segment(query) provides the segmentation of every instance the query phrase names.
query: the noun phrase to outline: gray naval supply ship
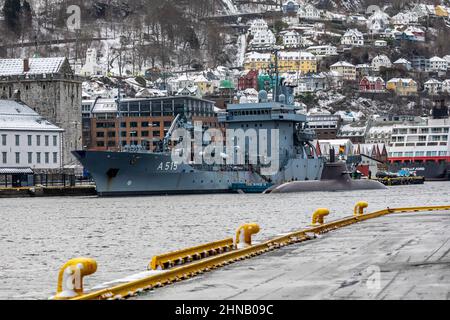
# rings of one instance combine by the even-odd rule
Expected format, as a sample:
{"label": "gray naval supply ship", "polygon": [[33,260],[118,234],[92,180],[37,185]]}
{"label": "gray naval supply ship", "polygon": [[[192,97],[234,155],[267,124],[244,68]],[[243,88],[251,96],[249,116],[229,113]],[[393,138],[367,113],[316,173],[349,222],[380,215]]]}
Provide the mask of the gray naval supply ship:
{"label": "gray naval supply ship", "polygon": [[[74,151],[73,153],[95,180],[98,196],[155,195],[209,193],[226,193],[246,188],[263,191],[271,186],[293,181],[320,180],[324,166],[324,159],[318,155],[312,143],[316,134],[306,128],[306,115],[302,114],[293,104],[293,97],[281,94],[277,102],[268,101],[267,92],[261,91],[259,95],[259,103],[245,103],[228,105],[226,112],[218,113],[218,122],[226,124],[226,128],[244,131],[254,128],[257,133],[257,161],[250,162],[250,155],[246,150],[243,163],[238,165],[229,165],[226,159],[243,145],[234,138],[228,147],[218,151],[224,159],[223,163],[217,165],[197,164],[192,161],[185,161],[181,164],[174,161],[169,147],[173,132],[178,128],[186,128],[193,129],[192,123],[182,114],[178,114],[172,125],[157,151],[131,150],[119,152],[87,151]],[[279,159],[277,169],[268,173],[267,157],[262,160],[259,155],[268,150],[260,150],[262,138],[267,142],[268,149],[273,145]],[[255,142],[245,137],[246,149]],[[268,133],[261,138],[262,130]],[[272,135],[275,129],[278,133]]]}

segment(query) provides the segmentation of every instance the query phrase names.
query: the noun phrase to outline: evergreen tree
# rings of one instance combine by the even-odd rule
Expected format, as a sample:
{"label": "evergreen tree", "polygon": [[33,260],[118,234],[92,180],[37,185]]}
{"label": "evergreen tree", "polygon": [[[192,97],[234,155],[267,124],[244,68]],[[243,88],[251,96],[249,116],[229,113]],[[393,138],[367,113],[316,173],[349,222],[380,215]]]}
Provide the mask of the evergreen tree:
{"label": "evergreen tree", "polygon": [[30,5],[28,1],[24,0],[23,3],[20,14],[20,19],[22,31],[25,34],[29,32],[32,28],[33,19],[32,14],[32,10]]}
{"label": "evergreen tree", "polygon": [[5,19],[6,27],[10,30],[19,35],[21,31],[20,20],[21,5],[20,0],[5,0],[4,6],[3,9],[3,14]]}

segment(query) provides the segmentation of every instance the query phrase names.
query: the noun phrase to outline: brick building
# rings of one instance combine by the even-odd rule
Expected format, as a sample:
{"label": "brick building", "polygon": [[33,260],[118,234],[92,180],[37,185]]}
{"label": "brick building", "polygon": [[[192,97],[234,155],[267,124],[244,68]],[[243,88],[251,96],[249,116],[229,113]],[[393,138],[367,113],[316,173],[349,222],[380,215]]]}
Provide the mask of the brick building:
{"label": "brick building", "polygon": [[252,88],[256,90],[258,90],[258,77],[259,73],[255,70],[251,70],[246,73],[246,74],[239,78],[238,86],[238,90],[244,91],[244,90]]}
{"label": "brick building", "polygon": [[221,127],[217,121],[214,102],[190,96],[174,96],[172,97],[166,97],[142,99],[122,99],[120,107],[120,111],[118,111],[116,101],[109,99],[100,99],[95,102],[91,110],[90,121],[90,131],[87,127],[83,129],[84,134],[89,134],[89,137],[83,137],[83,141],[89,141],[90,143],[86,148],[92,150],[117,150],[119,146],[132,146],[141,145],[147,150],[154,150],[164,138],[176,116],[181,113],[185,114],[188,120],[193,122],[198,121],[202,121],[205,128],[219,128]]}

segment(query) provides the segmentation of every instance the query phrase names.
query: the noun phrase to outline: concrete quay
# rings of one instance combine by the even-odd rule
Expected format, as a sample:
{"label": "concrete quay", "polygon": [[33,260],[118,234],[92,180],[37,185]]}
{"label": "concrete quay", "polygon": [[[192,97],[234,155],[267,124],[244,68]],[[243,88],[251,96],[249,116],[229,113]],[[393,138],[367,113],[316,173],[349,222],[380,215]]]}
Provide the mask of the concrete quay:
{"label": "concrete quay", "polygon": [[190,300],[199,299],[237,300],[344,299],[407,299],[420,300],[424,299],[441,300],[450,300],[450,214],[436,210],[435,212],[394,214],[348,226],[320,236],[315,240],[293,245],[198,276],[189,280],[142,294],[134,299],[155,300]]}

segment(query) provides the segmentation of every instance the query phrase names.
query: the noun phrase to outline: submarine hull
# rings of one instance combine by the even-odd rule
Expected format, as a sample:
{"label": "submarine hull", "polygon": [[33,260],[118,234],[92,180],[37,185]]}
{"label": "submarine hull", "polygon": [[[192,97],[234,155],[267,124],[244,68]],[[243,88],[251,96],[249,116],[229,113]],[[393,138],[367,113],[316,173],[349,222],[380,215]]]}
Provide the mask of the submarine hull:
{"label": "submarine hull", "polygon": [[284,193],[307,192],[324,192],[346,191],[369,190],[380,190],[387,189],[387,187],[378,181],[368,180],[353,180],[347,172],[345,163],[332,163],[326,165],[323,172],[322,179],[319,181],[299,181],[287,183],[273,187],[266,192],[269,193]]}

